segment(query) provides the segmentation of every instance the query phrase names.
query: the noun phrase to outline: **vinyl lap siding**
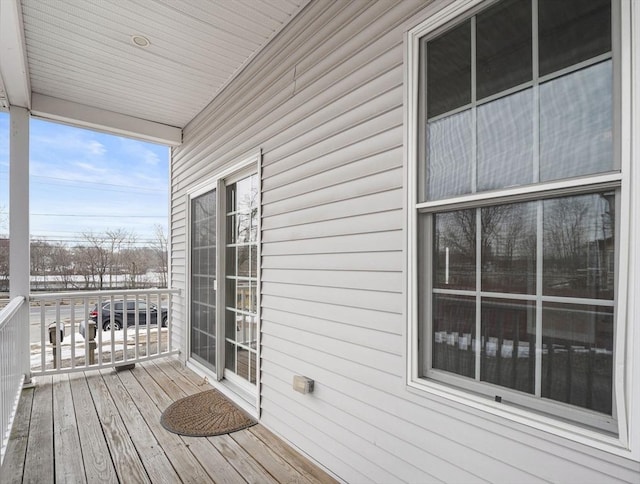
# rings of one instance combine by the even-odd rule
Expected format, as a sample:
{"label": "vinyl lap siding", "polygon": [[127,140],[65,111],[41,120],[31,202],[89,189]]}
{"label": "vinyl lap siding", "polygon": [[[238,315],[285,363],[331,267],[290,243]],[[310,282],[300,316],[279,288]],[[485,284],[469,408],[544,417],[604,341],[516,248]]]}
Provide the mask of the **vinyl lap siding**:
{"label": "vinyl lap siding", "polygon": [[[348,482],[532,482],[555,481],[600,482],[613,476],[628,483],[638,478],[631,463],[584,448],[570,448],[565,442],[525,427],[504,427],[498,419],[447,401],[408,392],[405,383],[405,310],[404,275],[403,100],[403,33],[418,21],[425,2],[343,2],[315,1],[184,131],[184,144],[173,151],[172,190],[172,286],[186,290],[186,191],[250,151],[262,148],[262,357],[261,366],[262,422]],[[303,374],[317,381],[313,395],[293,393],[291,385],[294,374]],[[184,326],[177,329],[176,342],[185,343]],[[184,303],[175,305],[184,314]]]}

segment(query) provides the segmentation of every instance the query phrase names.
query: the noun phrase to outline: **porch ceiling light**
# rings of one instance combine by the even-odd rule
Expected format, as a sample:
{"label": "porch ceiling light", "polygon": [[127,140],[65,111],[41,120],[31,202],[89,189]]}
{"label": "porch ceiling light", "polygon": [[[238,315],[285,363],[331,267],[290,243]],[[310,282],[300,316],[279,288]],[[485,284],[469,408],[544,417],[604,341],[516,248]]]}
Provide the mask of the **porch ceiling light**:
{"label": "porch ceiling light", "polygon": [[150,41],[145,37],[141,35],[132,35],[131,38],[131,42],[136,46],[141,48],[145,48],[149,46],[150,45]]}

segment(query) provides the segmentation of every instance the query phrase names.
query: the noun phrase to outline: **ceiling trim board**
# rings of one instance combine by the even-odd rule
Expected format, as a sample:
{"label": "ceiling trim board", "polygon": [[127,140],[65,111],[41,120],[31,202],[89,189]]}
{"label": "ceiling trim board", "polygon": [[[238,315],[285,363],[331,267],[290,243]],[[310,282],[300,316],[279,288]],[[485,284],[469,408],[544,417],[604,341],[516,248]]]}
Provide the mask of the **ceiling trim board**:
{"label": "ceiling trim board", "polygon": [[171,146],[179,146],[182,141],[182,130],[179,128],[85,105],[56,98],[33,92],[31,114],[36,117],[113,134]]}

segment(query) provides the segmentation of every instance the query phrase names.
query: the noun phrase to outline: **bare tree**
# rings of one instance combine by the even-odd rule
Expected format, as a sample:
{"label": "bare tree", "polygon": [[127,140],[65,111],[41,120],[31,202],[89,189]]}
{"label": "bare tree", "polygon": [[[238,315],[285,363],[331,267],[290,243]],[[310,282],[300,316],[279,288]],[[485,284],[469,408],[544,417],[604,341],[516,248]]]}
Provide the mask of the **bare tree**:
{"label": "bare tree", "polygon": [[47,277],[51,272],[53,246],[45,240],[39,239],[35,239],[30,242],[30,271],[31,275],[41,277],[40,286],[47,288]]}
{"label": "bare tree", "polygon": [[151,263],[153,258],[153,254],[151,250],[147,248],[141,248],[131,247],[122,251],[121,258],[123,262],[123,267],[127,277],[127,287],[132,288],[136,288],[143,282],[143,278],[151,268]]}
{"label": "bare tree", "polygon": [[168,238],[160,224],[155,225],[155,237],[152,243],[152,249],[154,254],[156,269],[159,274],[161,287],[167,287],[168,281]]}
{"label": "bare tree", "polygon": [[108,252],[108,265],[109,287],[113,287],[113,276],[121,272],[121,267],[120,255],[122,250],[131,244],[131,238],[135,239],[134,235],[122,229],[115,229],[117,230],[108,229],[105,233],[105,239]]}
{"label": "bare tree", "polygon": [[545,208],[545,258],[549,260],[553,259],[561,262],[562,269],[571,271],[575,271],[581,266],[584,253],[587,245],[586,220],[589,209],[588,201],[584,198],[572,197],[551,200]]}
{"label": "bare tree", "polygon": [[65,289],[75,286],[73,279],[74,269],[72,254],[68,247],[64,243],[60,243],[52,246],[51,257],[51,271],[58,276],[60,281]]}
{"label": "bare tree", "polygon": [[100,291],[104,288],[105,276],[110,266],[110,248],[107,240],[105,236],[99,235],[92,232],[83,233],[83,237],[87,244],[83,253],[85,266],[97,280],[97,287]]}

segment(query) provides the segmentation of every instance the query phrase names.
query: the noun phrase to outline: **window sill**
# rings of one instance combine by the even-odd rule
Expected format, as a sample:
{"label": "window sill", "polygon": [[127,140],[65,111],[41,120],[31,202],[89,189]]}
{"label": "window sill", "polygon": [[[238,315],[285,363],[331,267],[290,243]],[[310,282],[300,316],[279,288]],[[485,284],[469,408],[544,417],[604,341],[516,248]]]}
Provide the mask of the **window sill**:
{"label": "window sill", "polygon": [[479,411],[487,413],[504,420],[500,425],[523,425],[531,428],[531,435],[544,439],[541,432],[565,439],[572,443],[579,444],[624,458],[636,461],[640,459],[629,448],[628,443],[618,437],[599,432],[517,407],[491,401],[484,397],[460,390],[439,382],[424,380],[409,380],[407,384],[407,391],[422,398],[443,399]]}

